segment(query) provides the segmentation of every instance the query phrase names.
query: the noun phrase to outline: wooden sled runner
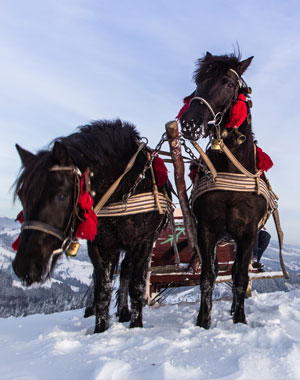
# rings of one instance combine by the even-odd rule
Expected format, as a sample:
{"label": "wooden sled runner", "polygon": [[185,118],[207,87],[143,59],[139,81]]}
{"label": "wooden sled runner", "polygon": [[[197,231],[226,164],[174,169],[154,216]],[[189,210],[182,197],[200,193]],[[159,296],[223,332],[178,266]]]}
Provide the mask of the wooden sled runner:
{"label": "wooden sled runner", "polygon": [[[191,286],[199,285],[200,281],[201,265],[195,273],[189,266],[191,255],[186,240],[185,228],[180,210],[176,208],[175,219],[175,227],[176,243],[179,248],[184,244],[184,248],[179,252],[180,264],[175,264],[175,257],[173,247],[173,234],[170,224],[161,232],[154,246],[148,274],[146,295],[148,304],[151,305],[162,300],[169,289],[174,287]],[[223,241],[219,242],[217,249],[217,254],[219,269],[216,283],[226,282],[231,283],[231,275],[232,266],[234,262],[236,253],[236,247],[233,240]],[[251,281],[258,279],[266,279],[283,278],[284,274],[280,271],[269,271],[261,272],[249,265],[249,280],[248,296],[251,296]]]}

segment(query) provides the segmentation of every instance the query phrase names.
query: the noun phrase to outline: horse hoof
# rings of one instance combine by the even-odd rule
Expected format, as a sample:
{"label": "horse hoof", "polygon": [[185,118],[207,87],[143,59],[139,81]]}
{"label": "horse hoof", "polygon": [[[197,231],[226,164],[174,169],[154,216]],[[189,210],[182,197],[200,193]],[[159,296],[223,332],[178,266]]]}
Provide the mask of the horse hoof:
{"label": "horse hoof", "polygon": [[85,309],[84,318],[89,318],[91,316],[95,315],[95,312],[93,307],[88,307]]}
{"label": "horse hoof", "polygon": [[108,323],[104,322],[99,323],[101,324],[95,326],[94,334],[95,333],[101,333],[105,332],[108,328],[108,326],[109,328]]}
{"label": "horse hoof", "polygon": [[233,319],[233,323],[235,324],[240,323],[247,324],[246,318],[245,315],[240,315],[238,316],[234,315]]}
{"label": "horse hoof", "polygon": [[126,309],[123,309],[118,312],[119,320],[120,323],[125,322],[129,322],[131,319],[131,312],[127,309],[129,308],[124,308]]}
{"label": "horse hoof", "polygon": [[142,320],[143,319],[139,318],[135,320],[130,322],[130,326],[128,327],[133,328],[143,328],[143,325]]}
{"label": "horse hoof", "polygon": [[203,328],[207,330],[211,327],[211,320],[203,321],[198,318],[197,321],[196,326],[202,327]]}

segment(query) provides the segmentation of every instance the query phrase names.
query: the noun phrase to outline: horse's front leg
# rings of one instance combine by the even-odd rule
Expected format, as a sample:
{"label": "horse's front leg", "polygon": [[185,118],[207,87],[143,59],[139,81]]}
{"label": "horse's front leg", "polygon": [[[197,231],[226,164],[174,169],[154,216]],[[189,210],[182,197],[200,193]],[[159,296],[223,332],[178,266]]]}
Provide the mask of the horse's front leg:
{"label": "horse's front leg", "polygon": [[112,294],[112,286],[111,275],[112,269],[115,263],[115,256],[114,252],[111,254],[106,255],[105,259],[101,256],[99,248],[96,242],[88,243],[88,250],[90,258],[94,266],[94,298],[93,307],[95,311],[95,315],[96,319],[95,324],[95,328],[94,332],[97,333],[103,332],[108,329],[109,325],[109,308],[111,300]]}
{"label": "horse's front leg", "polygon": [[202,263],[200,279],[201,300],[200,309],[197,319],[197,325],[206,329],[209,329],[211,325],[211,319],[212,297],[214,286],[215,280],[217,276],[218,272],[218,265],[215,246],[216,244],[216,240],[215,236],[206,231],[202,228],[198,235],[200,244],[200,250],[202,258]]}
{"label": "horse's front leg", "polygon": [[154,238],[149,236],[140,246],[134,255],[134,259],[131,278],[129,286],[129,291],[131,302],[131,317],[130,328],[139,327],[143,327],[143,320],[142,311],[144,304],[144,299],[146,279],[147,272],[149,259],[152,251],[153,244]]}
{"label": "horse's front leg", "polygon": [[249,237],[237,240],[237,254],[235,262],[232,269],[232,275],[233,285],[232,289],[233,293],[233,300],[231,310],[232,315],[233,313],[233,323],[247,323],[246,318],[244,307],[244,302],[247,289],[249,281],[249,277],[248,273],[249,265],[252,255],[255,241],[255,233],[251,238]]}

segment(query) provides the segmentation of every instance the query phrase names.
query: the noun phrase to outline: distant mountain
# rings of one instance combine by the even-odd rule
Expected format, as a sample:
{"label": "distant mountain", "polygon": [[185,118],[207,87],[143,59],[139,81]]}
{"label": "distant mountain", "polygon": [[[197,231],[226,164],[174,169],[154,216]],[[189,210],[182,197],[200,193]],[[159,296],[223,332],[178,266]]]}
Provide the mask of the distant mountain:
{"label": "distant mountain", "polygon": [[[20,230],[20,224],[13,221],[12,219],[0,217],[0,317],[17,316],[39,313],[50,313],[84,307],[91,302],[90,298],[92,294],[90,287],[92,276],[93,268],[88,256],[86,246],[84,242],[75,258],[69,258],[62,256],[55,269],[52,280],[43,285],[29,288],[24,288],[12,270],[12,263],[15,253],[11,247],[12,242],[17,238]],[[293,245],[285,245],[283,253],[283,258],[290,276],[289,280],[281,279],[259,280],[253,281],[253,289],[259,292],[272,292],[278,290],[288,291],[296,288],[300,288],[300,247]],[[266,271],[280,271],[280,267],[278,253],[278,243],[272,241],[263,256],[262,261],[264,263]],[[215,297],[219,294],[218,286],[216,286]]]}
{"label": "distant mountain", "polygon": [[50,313],[78,308],[82,308],[91,301],[87,299],[91,293],[89,287],[91,282],[93,269],[88,257],[85,243],[80,249],[77,257],[68,259],[64,255],[60,259],[53,274],[53,279],[43,285],[27,288],[23,286],[14,273],[11,265],[15,254],[11,247],[12,242],[17,238],[20,230],[20,224],[8,218],[0,217],[0,317],[17,316],[39,313]]}
{"label": "distant mountain", "polygon": [[19,223],[9,218],[5,217],[0,217],[0,231],[6,228],[8,229],[12,229],[17,228],[19,227]]}

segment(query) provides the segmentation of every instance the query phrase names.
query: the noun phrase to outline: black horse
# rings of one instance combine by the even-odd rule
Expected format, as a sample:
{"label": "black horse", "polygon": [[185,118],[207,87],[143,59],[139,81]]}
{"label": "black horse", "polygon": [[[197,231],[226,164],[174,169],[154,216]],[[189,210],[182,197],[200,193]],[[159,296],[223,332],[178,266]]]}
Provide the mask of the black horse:
{"label": "black horse", "polygon": [[[49,277],[61,253],[66,250],[77,229],[91,211],[80,206],[81,186],[86,187],[88,181],[95,193],[94,200],[96,205],[110,185],[124,172],[125,167],[137,150],[140,137],[134,126],[128,123],[117,121],[97,121],[82,127],[75,134],[54,140],[50,150],[42,150],[35,155],[16,145],[23,164],[22,170],[16,182],[15,197],[19,197],[22,203],[24,219],[17,252],[13,265],[16,275],[27,285],[43,282]],[[118,315],[121,322],[130,321],[130,327],[142,327],[142,309],[144,301],[145,280],[148,262],[155,239],[166,218],[165,214],[159,214],[156,210],[127,216],[107,216],[98,218],[97,234],[88,239],[88,252],[94,267],[94,306],[96,317],[95,332],[103,332],[108,328],[109,312],[112,290],[112,275],[121,251],[126,253],[121,268]],[[127,194],[144,169],[149,158],[144,149],[138,154],[132,169],[126,174],[109,200],[109,204],[122,201],[122,197]],[[153,176],[148,169],[144,177],[135,190],[135,194],[153,192]],[[131,314],[128,308],[128,288],[131,301]],[[94,172],[93,176],[84,181],[86,175],[89,171]],[[164,191],[161,185],[159,192]]]}
{"label": "black horse", "polygon": [[[231,310],[234,323],[246,323],[244,304],[245,295],[248,283],[248,269],[257,235],[259,222],[263,217],[267,209],[267,202],[262,196],[252,192],[226,191],[219,190],[205,193],[193,200],[193,212],[197,221],[197,228],[198,242],[202,257],[202,268],[200,281],[201,297],[200,311],[197,320],[197,325],[208,329],[211,324],[212,293],[218,272],[218,265],[215,248],[218,241],[227,235],[236,240],[237,249],[236,258],[232,271],[233,287],[233,301]],[[251,173],[257,173],[254,144],[249,107],[249,102],[245,102],[250,91],[241,77],[250,64],[253,56],[241,62],[240,56],[234,55],[214,56],[208,53],[198,62],[194,77],[197,87],[195,93],[184,100],[189,103],[189,107],[181,116],[181,125],[183,133],[186,137],[194,140],[202,136],[221,139],[244,167]],[[211,145],[207,152],[210,159],[218,172],[233,173],[240,173],[239,169],[221,152]],[[233,106],[239,101],[244,102],[246,113],[239,128],[232,128],[237,125],[228,125],[228,119],[232,118]],[[199,178],[204,176],[203,171],[199,170]]]}

